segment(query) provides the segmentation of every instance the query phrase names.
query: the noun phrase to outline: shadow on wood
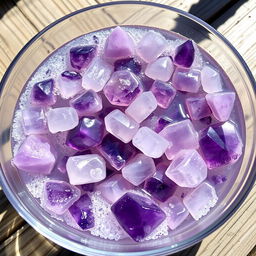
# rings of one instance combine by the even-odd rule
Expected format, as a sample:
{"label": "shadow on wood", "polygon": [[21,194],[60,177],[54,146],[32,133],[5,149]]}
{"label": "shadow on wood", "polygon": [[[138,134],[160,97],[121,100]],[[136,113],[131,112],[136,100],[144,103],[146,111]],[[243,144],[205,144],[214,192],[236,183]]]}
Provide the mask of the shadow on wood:
{"label": "shadow on wood", "polygon": [[2,18],[4,14],[8,12],[10,9],[14,7],[19,0],[11,0],[13,1],[7,0],[4,0],[0,1],[0,19]]}

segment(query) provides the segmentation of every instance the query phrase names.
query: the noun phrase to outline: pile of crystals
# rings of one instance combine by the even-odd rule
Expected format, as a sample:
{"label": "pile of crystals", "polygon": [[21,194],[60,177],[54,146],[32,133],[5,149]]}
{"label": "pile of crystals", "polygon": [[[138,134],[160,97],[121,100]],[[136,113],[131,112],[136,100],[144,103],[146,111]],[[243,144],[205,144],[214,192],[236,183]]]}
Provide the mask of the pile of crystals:
{"label": "pile of crystals", "polygon": [[[22,121],[26,137],[12,161],[18,169],[32,174],[50,175],[55,166],[68,177],[69,182],[53,179],[47,180],[44,185],[43,206],[46,210],[57,215],[68,214],[73,226],[81,230],[87,230],[93,227],[95,222],[90,195],[91,191],[99,191],[101,196],[111,204],[111,211],[122,229],[136,242],[141,241],[150,234],[166,219],[171,230],[175,229],[190,215],[197,221],[216,205],[218,198],[213,184],[206,179],[208,170],[232,164],[237,161],[242,153],[243,144],[235,126],[229,119],[235,100],[235,92],[222,91],[222,84],[220,75],[215,69],[208,65],[201,66],[196,63],[195,52],[199,50],[193,41],[188,40],[177,46],[172,57],[163,55],[167,47],[167,40],[157,32],[149,31],[136,45],[129,33],[117,26],[108,36],[103,50],[99,50],[98,44],[73,47],[69,50],[67,68],[57,79],[50,79],[37,82],[32,89],[28,108],[23,111]],[[146,121],[155,113],[169,108],[177,95],[184,95],[188,118],[174,120],[166,116],[159,116],[154,126],[146,125]],[[60,157],[49,135],[59,133],[66,134],[66,146],[75,150],[75,155]],[[194,127],[193,122],[198,120],[208,120],[208,127],[198,132]],[[176,188],[190,188],[189,192],[181,198],[175,195]],[[54,107],[59,97],[67,103],[65,107]],[[160,168],[162,161],[167,163],[166,168]],[[132,193],[138,189],[141,193]],[[213,118],[216,122],[210,125]]]}

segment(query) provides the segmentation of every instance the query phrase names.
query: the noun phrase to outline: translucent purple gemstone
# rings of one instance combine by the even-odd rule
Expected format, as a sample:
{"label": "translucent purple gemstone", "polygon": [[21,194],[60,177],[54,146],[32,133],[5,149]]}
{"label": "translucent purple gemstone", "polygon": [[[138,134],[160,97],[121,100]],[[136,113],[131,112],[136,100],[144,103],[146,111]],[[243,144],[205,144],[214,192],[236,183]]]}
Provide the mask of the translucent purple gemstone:
{"label": "translucent purple gemstone", "polygon": [[83,117],[79,122],[78,126],[76,127],[68,133],[66,141],[66,144],[72,148],[80,151],[85,150],[91,147],[94,147],[100,144],[102,140],[104,132],[104,123],[100,120],[94,117]]}
{"label": "translucent purple gemstone", "polygon": [[95,56],[97,51],[97,46],[95,45],[89,45],[85,46],[81,46],[75,47],[70,49],[70,63],[72,67],[78,70],[80,70],[86,68],[91,62]]}
{"label": "translucent purple gemstone", "polygon": [[110,134],[107,134],[103,139],[102,143],[101,144],[98,148],[100,152],[113,167],[118,170],[122,169],[130,158],[135,154],[135,150],[128,144],[126,144],[122,142]]}
{"label": "translucent purple gemstone", "polygon": [[74,71],[65,71],[60,75],[63,77],[69,80],[73,80],[72,81],[76,80],[80,80],[82,77],[78,72]]}
{"label": "translucent purple gemstone", "polygon": [[202,154],[204,158],[209,169],[211,169],[230,164],[235,162],[238,160],[242,153],[243,144],[239,134],[235,125],[231,122],[225,122],[225,123],[214,125],[200,132],[199,137],[199,142]]}
{"label": "translucent purple gemstone", "polygon": [[57,168],[61,173],[65,173],[67,172],[66,165],[68,158],[68,156],[63,156],[59,161],[58,165],[57,163]]}
{"label": "translucent purple gemstone", "polygon": [[212,178],[211,178],[215,185],[221,184],[225,182],[227,179],[227,177],[223,175],[213,175]]}
{"label": "translucent purple gemstone", "polygon": [[140,62],[136,60],[133,58],[129,58],[125,59],[121,59],[114,62],[114,71],[127,70],[131,71],[132,72],[137,75],[139,75],[141,71],[141,66]]}
{"label": "translucent purple gemstone", "polygon": [[55,104],[56,102],[56,97],[54,94],[54,81],[53,79],[49,79],[37,83],[35,84],[34,85],[31,92],[30,98],[33,105],[42,106],[50,106]]}
{"label": "translucent purple gemstone", "polygon": [[128,234],[134,241],[139,242],[150,234],[165,220],[166,216],[164,212],[151,200],[145,197],[132,193],[128,192],[120,198],[117,202],[112,205],[111,210],[121,226]]}
{"label": "translucent purple gemstone", "polygon": [[192,40],[188,40],[185,42],[177,47],[175,56],[174,57],[174,64],[181,67],[187,68],[191,67],[192,64],[194,60],[195,51]]}
{"label": "translucent purple gemstone", "polygon": [[85,184],[81,185],[81,189],[86,192],[93,192],[94,191],[95,183],[88,183],[90,184]]}
{"label": "translucent purple gemstone", "polygon": [[158,133],[163,130],[163,128],[170,124],[172,121],[173,123],[173,120],[166,116],[162,116],[161,118],[160,116],[157,122],[154,130]]}

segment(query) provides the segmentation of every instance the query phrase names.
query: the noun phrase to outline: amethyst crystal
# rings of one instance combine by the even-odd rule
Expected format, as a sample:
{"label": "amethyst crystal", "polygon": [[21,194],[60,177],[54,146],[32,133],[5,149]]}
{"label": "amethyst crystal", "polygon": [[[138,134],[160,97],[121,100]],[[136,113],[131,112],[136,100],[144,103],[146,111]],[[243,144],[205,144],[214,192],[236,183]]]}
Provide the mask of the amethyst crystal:
{"label": "amethyst crystal", "polygon": [[61,75],[62,77],[67,79],[70,80],[74,81],[75,80],[80,80],[82,77],[78,72],[74,71],[64,71]]}
{"label": "amethyst crystal", "polygon": [[191,67],[192,64],[194,60],[195,51],[192,40],[188,40],[176,48],[176,53],[174,59],[174,64],[181,67],[187,68]]}
{"label": "amethyst crystal", "polygon": [[136,60],[133,58],[129,58],[125,59],[121,59],[114,62],[114,71],[127,70],[131,71],[132,72],[137,75],[139,75],[141,71],[141,66],[140,62]]}
{"label": "amethyst crystal", "polygon": [[81,189],[86,192],[93,192],[94,190],[95,183],[88,183],[90,184],[85,184],[81,185]]}
{"label": "amethyst crystal", "polygon": [[159,118],[156,125],[154,130],[158,133],[163,130],[163,128],[170,124],[172,121],[173,123],[173,120],[166,116],[161,116],[163,117],[159,117]]}

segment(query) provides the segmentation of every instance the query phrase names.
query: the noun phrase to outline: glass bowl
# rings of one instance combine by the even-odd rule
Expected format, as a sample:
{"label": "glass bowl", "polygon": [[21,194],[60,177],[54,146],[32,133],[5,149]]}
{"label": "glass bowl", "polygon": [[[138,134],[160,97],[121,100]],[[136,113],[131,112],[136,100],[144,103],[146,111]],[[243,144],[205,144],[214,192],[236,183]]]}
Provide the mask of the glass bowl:
{"label": "glass bowl", "polygon": [[[254,182],[256,174],[255,169],[255,145],[256,139],[255,120],[256,100],[255,102],[254,80],[251,73],[243,59],[232,45],[221,35],[206,23],[194,16],[180,10],[167,6],[149,2],[121,1],[92,6],[72,13],[58,20],[44,29],[28,42],[14,59],[5,74],[1,82],[0,115],[1,119],[0,128],[0,155],[1,165],[0,178],[2,187],[9,200],[18,212],[30,225],[47,238],[68,249],[82,254],[93,255],[167,255],[184,249],[197,243],[211,233],[228,220],[233,213],[237,210],[248,194]],[[168,237],[136,244],[131,241],[115,241],[105,240],[73,229],[55,220],[39,206],[37,202],[26,189],[16,169],[11,166],[12,150],[10,133],[15,106],[24,85],[39,64],[54,51],[67,42],[83,34],[117,25],[135,25],[148,26],[175,32],[192,39],[218,62],[233,84],[241,103],[244,119],[244,136],[245,142],[244,153],[241,163],[241,169],[232,186],[226,188],[226,192],[220,198],[220,203],[204,218],[196,224],[182,229]]]}

